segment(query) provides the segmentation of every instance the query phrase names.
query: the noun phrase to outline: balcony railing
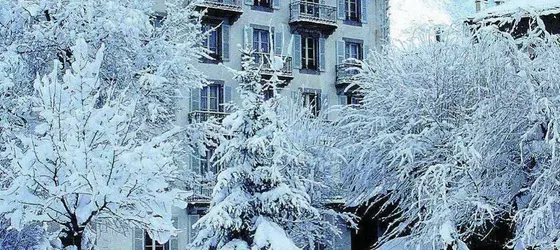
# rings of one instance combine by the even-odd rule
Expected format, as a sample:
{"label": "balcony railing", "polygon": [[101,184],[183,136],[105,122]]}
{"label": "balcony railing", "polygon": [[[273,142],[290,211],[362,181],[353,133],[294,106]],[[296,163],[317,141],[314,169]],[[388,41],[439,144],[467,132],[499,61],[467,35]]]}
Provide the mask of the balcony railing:
{"label": "balcony railing", "polygon": [[336,27],[336,8],[333,6],[303,1],[295,1],[290,4],[290,22],[310,22],[320,24],[324,24],[334,26]]}
{"label": "balcony railing", "polygon": [[241,2],[243,0],[202,0],[204,1],[200,1],[199,5],[214,8],[224,9],[235,10],[241,11],[242,7]]}
{"label": "balcony railing", "polygon": [[193,111],[188,114],[188,122],[191,123],[195,123],[208,121],[210,118],[214,118],[220,121],[228,115],[229,114],[224,112],[206,111]]}
{"label": "balcony railing", "polygon": [[193,188],[193,196],[189,197],[188,200],[190,202],[208,202],[211,200],[213,189],[216,183],[215,181],[206,181],[197,185]]}
{"label": "balcony railing", "polygon": [[358,62],[354,61],[347,61],[336,66],[336,84],[339,85],[344,84],[348,84],[352,82],[354,75],[355,77],[359,73],[361,66]]}
{"label": "balcony railing", "polygon": [[[271,74],[275,73],[271,66],[270,54],[269,53],[257,52],[258,53],[254,53],[255,61],[256,62],[261,64],[261,72],[264,74]],[[282,57],[284,64],[282,68],[278,71],[279,75],[279,76],[290,77],[292,76],[293,70],[293,62],[292,57],[287,56],[283,56],[285,57]]]}

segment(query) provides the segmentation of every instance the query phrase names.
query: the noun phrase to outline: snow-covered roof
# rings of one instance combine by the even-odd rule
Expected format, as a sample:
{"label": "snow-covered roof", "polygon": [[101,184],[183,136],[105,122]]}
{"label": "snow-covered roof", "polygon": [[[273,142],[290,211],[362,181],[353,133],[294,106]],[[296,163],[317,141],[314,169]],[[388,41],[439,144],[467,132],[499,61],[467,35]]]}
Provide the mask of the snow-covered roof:
{"label": "snow-covered roof", "polygon": [[479,12],[473,16],[473,21],[477,22],[479,21],[508,16],[518,16],[518,17],[534,15],[546,15],[560,13],[560,0],[510,0],[500,5],[488,8]]}

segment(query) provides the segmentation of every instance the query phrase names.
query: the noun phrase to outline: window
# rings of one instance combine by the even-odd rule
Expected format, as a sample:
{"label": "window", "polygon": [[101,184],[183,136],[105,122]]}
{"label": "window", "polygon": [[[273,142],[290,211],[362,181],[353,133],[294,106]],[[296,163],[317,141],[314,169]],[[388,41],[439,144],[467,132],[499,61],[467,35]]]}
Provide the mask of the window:
{"label": "window", "polygon": [[310,110],[313,116],[317,116],[319,115],[321,102],[320,94],[315,92],[304,92],[303,95],[303,103],[304,107],[308,107]]}
{"label": "window", "polygon": [[264,100],[266,101],[274,97],[274,90],[271,86],[270,88],[267,88],[263,90]]}
{"label": "window", "polygon": [[222,55],[221,54],[221,27],[218,26],[214,24],[207,24],[203,26],[203,32],[207,33],[207,37],[206,38],[203,42],[203,47],[207,49],[210,56],[216,60],[220,60]]}
{"label": "window", "polygon": [[312,37],[306,37],[302,39],[302,68],[304,69],[308,69],[317,70],[318,62],[317,39],[316,39]]}
{"label": "window", "polygon": [[156,14],[152,16],[151,15],[150,22],[155,28],[158,28],[162,26],[165,18],[165,16],[161,14]]}
{"label": "window", "polygon": [[169,245],[168,243],[162,244],[152,239],[146,231],[144,234],[144,250],[169,250]]}
{"label": "window", "polygon": [[265,59],[267,54],[270,53],[270,35],[268,30],[257,29],[253,29],[253,48],[255,51],[255,61],[258,63],[269,63],[265,61]]}
{"label": "window", "polygon": [[211,173],[216,174],[222,169],[211,161],[211,160],[215,152],[215,148],[211,147],[210,147],[206,150],[206,154],[201,160],[201,165],[200,172],[203,176],[207,173]]}
{"label": "window", "polygon": [[254,0],[254,6],[257,6],[266,8],[270,8],[272,7],[271,4],[271,0]]}
{"label": "window", "polygon": [[362,44],[354,42],[345,42],[345,59],[349,59],[351,58],[361,60],[363,59]]}
{"label": "window", "polygon": [[303,14],[310,16],[317,17],[319,17],[319,0],[303,0],[300,5],[300,13]]}
{"label": "window", "polygon": [[360,18],[361,1],[359,0],[345,0],[345,14],[346,20],[360,22]]}
{"label": "window", "polygon": [[348,105],[357,106],[361,106],[363,101],[363,97],[362,96],[354,95],[351,95],[347,96],[347,103]]}
{"label": "window", "polygon": [[224,101],[223,84],[213,84],[204,87],[201,91],[201,96],[200,109],[201,111],[218,112],[224,112],[224,106],[223,108]]}

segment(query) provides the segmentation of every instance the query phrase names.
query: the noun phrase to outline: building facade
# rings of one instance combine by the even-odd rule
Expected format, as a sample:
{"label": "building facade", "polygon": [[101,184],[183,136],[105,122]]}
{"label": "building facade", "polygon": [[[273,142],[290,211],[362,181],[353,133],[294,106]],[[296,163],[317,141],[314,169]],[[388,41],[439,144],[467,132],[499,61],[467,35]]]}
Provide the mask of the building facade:
{"label": "building facade", "polygon": [[[280,77],[285,83],[279,87],[281,94],[310,107],[315,114],[333,105],[358,103],[361,98],[348,88],[349,80],[354,71],[346,70],[357,66],[351,59],[363,59],[370,50],[380,50],[388,41],[388,0],[203,0],[197,4],[200,9],[206,11],[203,22],[208,35],[203,45],[209,52],[210,58],[202,58],[197,66],[206,76],[211,84],[199,90],[192,90],[188,97],[179,102],[177,112],[177,123],[184,124],[205,120],[212,116],[220,118],[228,114],[223,104],[231,102],[236,103],[240,102],[235,90],[237,86],[232,74],[226,67],[241,70],[241,57],[240,46],[251,45],[256,52],[255,59],[262,64],[262,74],[265,79],[271,73],[267,58],[271,52],[284,58],[286,63],[280,73]],[[210,163],[211,149],[200,157],[191,157],[189,169],[208,178],[195,188],[195,193],[187,209],[175,209],[173,216],[176,227],[183,231],[167,243],[161,244],[150,239],[145,232],[135,229],[123,229],[119,232],[103,226],[98,227],[97,250],[165,250],[186,249],[196,233],[191,227],[207,210],[215,176],[219,169]],[[344,250],[351,250],[351,233],[342,222],[343,235],[331,249]]]}

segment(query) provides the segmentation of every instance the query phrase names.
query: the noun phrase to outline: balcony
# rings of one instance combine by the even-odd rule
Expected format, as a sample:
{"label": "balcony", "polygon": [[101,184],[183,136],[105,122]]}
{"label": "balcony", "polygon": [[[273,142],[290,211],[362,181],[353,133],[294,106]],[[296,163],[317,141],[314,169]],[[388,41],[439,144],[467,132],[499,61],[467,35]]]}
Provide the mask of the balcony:
{"label": "balcony", "polygon": [[[271,66],[270,54],[261,52],[254,53],[255,58],[255,62],[260,63],[261,65],[261,74],[265,76],[271,76],[274,72]],[[289,79],[293,78],[293,61],[292,57],[286,56],[282,57],[284,63],[283,67],[277,72],[277,76],[282,79]]]}
{"label": "balcony", "polygon": [[339,93],[344,94],[351,92],[359,87],[356,85],[351,85],[353,80],[355,76],[359,73],[361,66],[359,62],[354,60],[347,60],[342,63],[336,66],[336,88]]}
{"label": "balcony", "polygon": [[242,0],[204,0],[197,2],[197,6],[203,9],[207,9],[206,15],[209,16],[223,18],[227,18],[231,20],[231,21],[235,21],[243,12],[242,7]]}
{"label": "balcony", "polygon": [[188,122],[192,124],[193,123],[198,123],[207,121],[212,118],[216,119],[216,120],[220,121],[228,115],[229,114],[224,112],[206,111],[193,111],[188,114]]}
{"label": "balcony", "polygon": [[216,183],[215,181],[205,181],[197,185],[192,190],[194,194],[192,196],[188,197],[188,202],[199,203],[209,203],[211,199],[212,195],[213,189]]}
{"label": "balcony", "polygon": [[289,23],[297,28],[298,27],[309,29],[317,30],[329,33],[333,31],[338,27],[336,23],[337,19],[336,7],[327,5],[303,1],[295,1],[290,4],[290,19]]}

